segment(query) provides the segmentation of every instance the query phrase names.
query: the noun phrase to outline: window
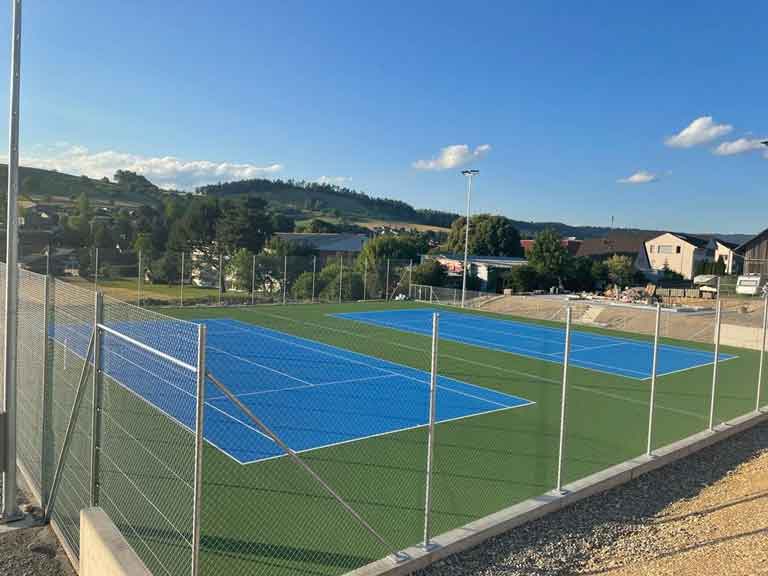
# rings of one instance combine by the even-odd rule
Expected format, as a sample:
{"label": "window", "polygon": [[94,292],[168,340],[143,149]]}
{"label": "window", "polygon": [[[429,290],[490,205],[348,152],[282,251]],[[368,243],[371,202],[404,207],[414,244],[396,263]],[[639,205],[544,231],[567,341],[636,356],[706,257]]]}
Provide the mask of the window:
{"label": "window", "polygon": [[649,248],[649,252],[652,254],[654,251],[654,245],[650,245]]}
{"label": "window", "polygon": [[674,246],[670,245],[659,245],[657,251],[660,254],[670,254],[674,253]]}
{"label": "window", "polygon": [[676,246],[675,254],[676,252],[676,254],[680,254],[681,252],[681,246]]}

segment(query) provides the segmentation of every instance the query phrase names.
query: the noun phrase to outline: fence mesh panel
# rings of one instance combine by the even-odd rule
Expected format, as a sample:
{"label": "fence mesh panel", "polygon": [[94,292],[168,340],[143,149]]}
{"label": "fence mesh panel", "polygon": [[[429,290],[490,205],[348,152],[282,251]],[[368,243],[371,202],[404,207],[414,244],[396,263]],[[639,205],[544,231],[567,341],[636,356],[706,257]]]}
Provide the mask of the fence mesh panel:
{"label": "fence mesh panel", "polygon": [[[0,326],[0,350],[4,351],[5,347],[5,293],[6,271],[6,266],[4,262],[0,262],[0,322],[2,323]],[[4,499],[4,475],[0,473],[0,510],[4,509],[3,497]],[[4,393],[5,378],[4,369],[4,363],[0,360],[0,382],[4,383],[0,387],[0,391]]]}

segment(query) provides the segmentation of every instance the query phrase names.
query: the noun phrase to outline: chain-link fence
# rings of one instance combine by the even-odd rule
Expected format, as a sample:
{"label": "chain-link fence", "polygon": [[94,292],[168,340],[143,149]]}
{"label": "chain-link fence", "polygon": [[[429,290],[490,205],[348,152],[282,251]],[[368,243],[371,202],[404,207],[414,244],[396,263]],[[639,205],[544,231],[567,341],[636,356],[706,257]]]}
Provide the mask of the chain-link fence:
{"label": "chain-link fence", "polygon": [[[255,306],[167,309],[180,320],[49,276],[19,271],[18,458],[25,479],[74,559],[79,555],[79,512],[94,504],[104,509],[154,574],[242,575],[342,574],[522,501],[567,488],[569,483],[659,448],[765,405],[766,300],[714,300],[715,307],[695,309],[536,297],[516,298],[465,292],[465,311],[456,292],[412,284],[410,261],[369,262],[340,256],[250,257],[248,288],[236,297],[244,303],[316,303],[290,307]],[[231,279],[209,300],[216,305],[241,286]],[[178,304],[194,289],[179,283]],[[505,314],[487,312],[498,301]]]}

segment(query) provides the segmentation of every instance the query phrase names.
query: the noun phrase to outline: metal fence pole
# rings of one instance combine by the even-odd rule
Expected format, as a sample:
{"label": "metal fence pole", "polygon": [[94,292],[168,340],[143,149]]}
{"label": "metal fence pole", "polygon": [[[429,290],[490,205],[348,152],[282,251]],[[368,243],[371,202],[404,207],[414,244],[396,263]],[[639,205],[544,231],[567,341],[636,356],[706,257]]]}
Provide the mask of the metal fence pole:
{"label": "metal fence pole", "polygon": [[99,259],[99,248],[95,246],[94,250],[95,254],[94,278],[94,291],[97,291],[98,287],[98,281]]}
{"label": "metal fence pole", "polygon": [[412,296],[412,278],[413,266],[413,262],[412,258],[409,262],[409,268],[408,273],[409,271],[408,284],[408,297],[411,298]]}
{"label": "metal fence pole", "polygon": [[768,331],[768,294],[765,295],[764,302],[764,309],[762,325],[762,335],[759,360],[758,378],[756,398],[756,406],[755,410],[759,412],[760,406],[760,400],[763,375],[765,359],[764,360],[767,341]]}
{"label": "metal fence pole", "polygon": [[218,277],[219,275],[218,288],[218,302],[220,306],[222,304],[223,294],[223,290],[224,286],[223,284],[224,280],[223,265],[223,255],[221,252],[219,255],[219,271]]}
{"label": "metal fence pole", "polygon": [[94,343],[93,356],[94,360],[92,378],[91,448],[90,467],[90,506],[97,506],[99,502],[99,453],[101,446],[101,421],[102,399],[102,366],[101,353],[103,332],[100,327],[103,322],[103,294],[97,291],[95,295],[94,332]]}
{"label": "metal fence pole", "polygon": [[363,287],[363,291],[362,296],[363,301],[366,301],[367,297],[367,258],[365,258],[364,261]]}
{"label": "metal fence pole", "polygon": [[571,308],[569,304],[566,313],[566,321],[562,383],[561,402],[561,420],[559,442],[557,478],[557,484],[556,488],[558,492],[563,493],[562,485],[564,462],[564,448],[566,429],[567,395],[568,369],[570,347],[571,325]]}
{"label": "metal fence pole", "polygon": [[142,252],[140,249],[138,252],[138,272],[137,277],[138,275],[137,282],[137,305],[141,308],[142,298],[142,294],[141,296],[142,288],[143,269],[142,266]]}
{"label": "metal fence pole", "polygon": [[343,254],[341,254],[339,259],[340,261],[339,285],[339,303],[342,303],[343,297]]}
{"label": "metal fence pole", "polygon": [[715,338],[715,345],[712,382],[710,406],[709,425],[710,432],[714,430],[714,418],[718,370],[720,341],[721,313],[722,303],[719,299],[717,302],[716,315]]}
{"label": "metal fence pole", "polygon": [[386,265],[385,289],[385,301],[389,301],[389,290],[390,268],[390,260],[391,259],[387,258]]}
{"label": "metal fence pole", "polygon": [[282,302],[285,306],[287,299],[286,300],[287,293],[287,274],[288,258],[287,253],[284,257],[284,264],[283,285],[283,289]]}
{"label": "metal fence pole", "polygon": [[660,329],[661,305],[659,301],[656,308],[655,327],[652,360],[651,385],[649,409],[649,418],[646,455],[650,456],[652,451],[654,414],[655,400],[655,394],[657,371],[658,350]]}
{"label": "metal fence pole", "polygon": [[194,492],[192,528],[192,576],[199,575],[201,532],[200,528],[202,501],[202,481],[204,437],[204,419],[206,371],[206,326],[201,324],[198,328],[198,355],[196,381],[195,459],[194,470]]}
{"label": "metal fence pole", "polygon": [[316,273],[317,261],[317,257],[316,254],[313,258],[312,282],[311,297],[311,302],[314,303],[315,299],[315,291]]}
{"label": "metal fence pole", "polygon": [[427,452],[425,491],[424,532],[424,547],[429,549],[431,540],[432,508],[432,480],[434,456],[434,443],[435,431],[437,383],[439,330],[439,313],[433,313],[432,344],[431,371],[429,395],[429,410]]}
{"label": "metal fence pole", "polygon": [[2,507],[0,511],[0,518],[6,521],[18,518],[20,514],[17,503],[16,446],[16,418],[17,414],[16,379],[17,318],[18,304],[18,272],[17,259],[18,255],[17,202],[19,187],[19,108],[20,86],[21,15],[22,5],[21,0],[14,0],[12,6],[11,92],[9,119],[9,149],[7,187],[6,244],[5,321],[5,338],[3,354],[4,374],[2,410],[5,414],[5,432],[0,440],[5,442],[5,466],[0,466],[0,470],[4,469],[2,487]]}
{"label": "metal fence pole", "polygon": [[[46,266],[49,272],[44,276],[43,307],[43,360],[41,414],[41,438],[40,451],[41,457],[40,482],[41,508],[45,509],[47,502],[47,490],[48,464],[50,456],[49,445],[52,413],[51,402],[51,377],[52,363],[50,343],[51,308],[51,285],[50,264]],[[50,250],[47,256],[48,263],[50,260]]]}
{"label": "metal fence pole", "polygon": [[256,275],[256,257],[255,253],[252,257],[251,292],[251,305],[255,305],[255,289],[256,281],[255,283]]}
{"label": "metal fence pole", "polygon": [[180,285],[180,304],[183,308],[183,300],[184,278],[185,251],[182,251],[181,258],[181,262]]}

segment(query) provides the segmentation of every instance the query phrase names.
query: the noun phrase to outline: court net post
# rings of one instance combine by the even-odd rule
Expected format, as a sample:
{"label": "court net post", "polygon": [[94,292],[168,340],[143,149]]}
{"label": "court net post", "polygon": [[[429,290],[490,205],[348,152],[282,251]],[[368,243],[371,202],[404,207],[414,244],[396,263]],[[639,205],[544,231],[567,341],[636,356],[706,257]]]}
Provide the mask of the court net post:
{"label": "court net post", "polygon": [[719,354],[720,342],[721,321],[722,301],[718,300],[716,307],[715,332],[715,343],[713,367],[711,392],[709,422],[709,430],[714,432],[714,419],[716,396],[716,392],[718,373]]}
{"label": "court net post", "polygon": [[438,366],[439,319],[439,313],[433,313],[432,332],[431,367],[430,378],[427,450],[425,493],[424,528],[423,546],[426,550],[431,547],[432,516],[432,484],[436,411]]}
{"label": "court net post", "polygon": [[656,309],[654,338],[652,358],[651,382],[649,408],[649,415],[646,456],[651,456],[652,452],[654,414],[657,372],[658,350],[660,329],[661,307],[661,303],[657,301]]}
{"label": "court net post", "polygon": [[192,566],[191,572],[192,576],[198,576],[200,563],[200,549],[201,531],[200,527],[202,503],[202,479],[203,463],[205,395],[206,371],[206,325],[200,324],[198,328],[198,345],[196,373],[196,401],[195,424],[195,451],[193,497],[192,536]]}
{"label": "court net post", "polygon": [[572,312],[570,304],[566,307],[566,324],[565,333],[564,354],[562,376],[561,409],[560,428],[558,458],[557,477],[556,491],[563,493],[562,485],[564,466],[564,455],[566,427],[567,399],[568,370],[570,346]]}
{"label": "court net post", "polygon": [[755,411],[760,411],[760,402],[762,383],[764,370],[766,345],[768,344],[767,338],[768,336],[768,293],[763,297],[764,306],[762,324],[762,333],[759,359],[758,378],[756,396],[756,404]]}

